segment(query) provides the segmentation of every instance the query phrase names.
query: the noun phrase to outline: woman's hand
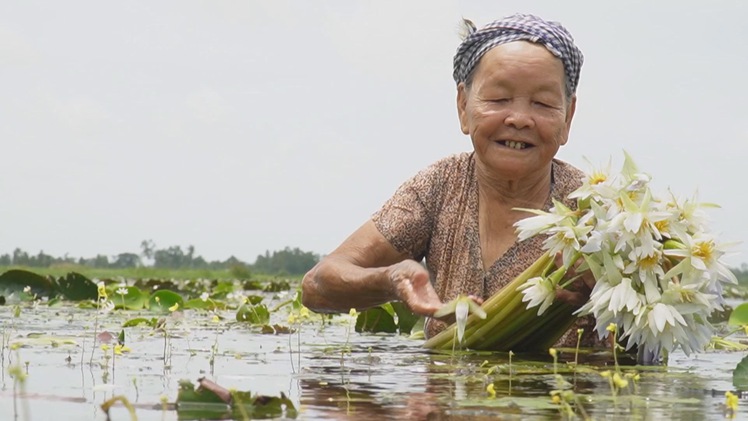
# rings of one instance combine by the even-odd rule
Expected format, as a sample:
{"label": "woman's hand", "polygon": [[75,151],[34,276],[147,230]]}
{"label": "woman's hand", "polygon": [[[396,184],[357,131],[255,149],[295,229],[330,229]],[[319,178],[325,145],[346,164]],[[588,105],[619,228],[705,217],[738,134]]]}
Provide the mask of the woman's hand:
{"label": "woman's hand", "polygon": [[[592,290],[596,282],[594,276],[589,270],[577,273],[577,269],[581,263],[579,259],[567,272],[564,278],[569,279],[579,277],[566,288],[558,288],[556,291],[556,298],[561,301],[565,302],[577,308],[585,304],[589,299]],[[562,253],[556,255],[555,260],[557,267],[563,266],[563,262]]]}
{"label": "woman's hand", "polygon": [[429,272],[420,264],[413,260],[405,260],[387,267],[387,273],[392,283],[395,295],[404,303],[416,314],[424,316],[431,316],[443,305],[439,298],[431,283]]}

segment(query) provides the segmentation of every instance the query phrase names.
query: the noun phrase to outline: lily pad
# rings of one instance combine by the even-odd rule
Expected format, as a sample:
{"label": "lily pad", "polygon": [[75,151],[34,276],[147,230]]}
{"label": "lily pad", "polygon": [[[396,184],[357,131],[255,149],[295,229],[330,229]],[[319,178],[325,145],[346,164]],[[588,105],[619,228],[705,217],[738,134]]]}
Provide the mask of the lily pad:
{"label": "lily pad", "polygon": [[380,332],[389,333],[396,333],[398,328],[392,315],[383,308],[381,307],[374,307],[360,313],[357,318],[355,328],[356,332],[372,332],[376,333]]}
{"label": "lily pad", "polygon": [[264,325],[269,323],[270,315],[268,308],[263,304],[254,305],[250,304],[243,304],[237,311],[236,316],[236,320],[240,322],[247,322],[254,324]]}
{"label": "lily pad", "polygon": [[[125,287],[117,287],[109,297],[115,305],[115,308],[131,310],[139,310],[145,308],[149,302],[149,296],[138,288],[133,286],[129,286]],[[171,291],[158,291],[162,293]]]}
{"label": "lily pad", "polygon": [[740,390],[744,390],[748,389],[748,355],[741,360],[733,371],[733,385],[736,389]]}
{"label": "lily pad", "polygon": [[397,321],[398,329],[401,334],[410,334],[413,328],[418,321],[420,316],[414,314],[404,303],[400,302],[392,302],[390,304],[394,310],[397,315]]}
{"label": "lily pad", "polygon": [[231,391],[203,377],[199,381],[199,385],[196,389],[189,381],[181,381],[176,404],[179,419],[223,419],[230,418],[234,419],[259,418],[295,418],[298,414],[292,402],[281,392],[279,397],[258,395],[252,396],[251,392],[245,391]]}
{"label": "lily pad", "polygon": [[184,306],[184,300],[180,295],[172,291],[166,290],[159,290],[152,294],[149,299],[149,309],[153,311],[167,312],[183,308]]}
{"label": "lily pad", "polygon": [[23,292],[28,286],[30,294],[35,294],[40,297],[43,296],[48,297],[54,294],[55,288],[50,279],[29,271],[17,269],[11,269],[0,275],[0,296],[6,297],[11,294],[15,293],[19,294]]}
{"label": "lily pad", "polygon": [[748,303],[742,303],[733,309],[733,310],[729,317],[728,324],[734,326],[741,326],[748,325]]}
{"label": "lily pad", "polygon": [[122,326],[124,328],[137,326],[142,324],[146,325],[150,327],[155,327],[158,321],[158,318],[144,318],[140,317],[125,321]]}
{"label": "lily pad", "polygon": [[285,280],[273,280],[264,286],[263,290],[266,292],[275,292],[286,291],[291,289],[290,283]]}
{"label": "lily pad", "polygon": [[184,309],[197,309],[208,310],[225,309],[226,305],[223,301],[207,300],[203,301],[202,299],[198,298],[187,300],[184,304]]}
{"label": "lily pad", "polygon": [[97,285],[88,278],[81,274],[76,272],[71,272],[66,275],[57,279],[57,287],[60,294],[67,300],[75,301],[90,300],[96,300],[98,297]]}

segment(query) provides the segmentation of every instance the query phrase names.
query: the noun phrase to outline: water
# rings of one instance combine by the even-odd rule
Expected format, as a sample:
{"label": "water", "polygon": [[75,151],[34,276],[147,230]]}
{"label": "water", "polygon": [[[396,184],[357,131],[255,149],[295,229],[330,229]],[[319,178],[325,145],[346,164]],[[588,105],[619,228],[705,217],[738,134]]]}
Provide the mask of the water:
{"label": "water", "polygon": [[[299,411],[298,420],[471,419],[560,419],[557,407],[550,403],[549,392],[556,387],[552,361],[549,356],[515,356],[510,376],[507,354],[477,353],[466,355],[432,354],[420,348],[422,342],[395,335],[362,335],[351,331],[346,315],[325,324],[316,316],[296,334],[260,335],[258,329],[231,322],[234,312],[221,313],[227,318],[217,324],[207,312],[186,311],[180,319],[169,318],[166,325],[170,336],[164,361],[165,338],[148,327],[126,328],[127,344],[133,351],[103,365],[102,351],[97,347],[91,362],[96,311],[70,307],[52,308],[41,306],[24,308],[20,318],[13,318],[10,306],[0,307],[0,320],[6,343],[19,341],[26,344],[16,351],[3,348],[0,388],[0,420],[105,420],[100,404],[115,395],[124,395],[136,406],[138,420],[177,420],[179,414],[171,408],[163,411],[160,398],[175,402],[180,378],[194,382],[204,376],[225,387],[273,396],[287,395]],[[732,389],[732,370],[745,353],[712,352],[690,357],[677,353],[671,356],[668,367],[641,371],[637,386],[613,399],[608,380],[600,376],[609,356],[587,357],[575,375],[564,361],[574,360],[570,353],[562,354],[563,379],[576,385],[574,391],[594,419],[620,420],[639,419],[665,419],[696,420],[723,418],[724,391]],[[100,329],[118,333],[124,320],[140,316],[150,318],[153,313],[116,312],[100,317]],[[25,384],[26,398],[14,398],[14,382],[8,371],[17,361],[28,374]],[[119,404],[110,413],[113,420],[129,420],[129,413]],[[498,395],[490,399],[485,387],[492,382]],[[740,408],[736,419],[748,419],[748,408]],[[274,322],[285,323],[280,313]]]}

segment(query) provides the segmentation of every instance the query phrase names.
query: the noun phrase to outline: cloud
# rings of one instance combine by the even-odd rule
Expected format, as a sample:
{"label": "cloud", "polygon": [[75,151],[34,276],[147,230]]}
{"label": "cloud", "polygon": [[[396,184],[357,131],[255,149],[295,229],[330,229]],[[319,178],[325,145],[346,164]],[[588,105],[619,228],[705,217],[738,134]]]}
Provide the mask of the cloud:
{"label": "cloud", "polygon": [[63,99],[57,98],[52,98],[48,100],[51,106],[53,114],[62,125],[77,135],[88,135],[101,134],[108,130],[111,130],[111,126],[115,119],[111,113],[107,111],[103,104],[98,101],[94,98],[89,96],[77,96]]}
{"label": "cloud", "polygon": [[40,55],[37,49],[28,41],[18,33],[9,28],[4,26],[0,26],[0,65],[11,65],[24,66],[36,64],[40,61]]}
{"label": "cloud", "polygon": [[205,123],[218,123],[224,120],[228,113],[229,107],[227,103],[221,95],[214,89],[206,87],[201,87],[188,95],[186,102],[187,107],[196,119]]}

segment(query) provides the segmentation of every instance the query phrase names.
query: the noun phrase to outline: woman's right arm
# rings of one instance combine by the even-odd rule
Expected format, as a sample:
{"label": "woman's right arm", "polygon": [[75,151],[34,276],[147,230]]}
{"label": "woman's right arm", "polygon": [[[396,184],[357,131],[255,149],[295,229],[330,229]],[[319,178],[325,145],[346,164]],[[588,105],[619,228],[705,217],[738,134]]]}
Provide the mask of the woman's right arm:
{"label": "woman's right arm", "polygon": [[323,259],[305,275],[302,284],[302,301],[305,306],[317,312],[347,312],[352,308],[361,310],[391,301],[402,301],[417,315],[431,316],[442,304],[431,284],[428,271],[420,264],[394,248],[376,227],[373,221],[369,220],[344,241],[337,249]]}

